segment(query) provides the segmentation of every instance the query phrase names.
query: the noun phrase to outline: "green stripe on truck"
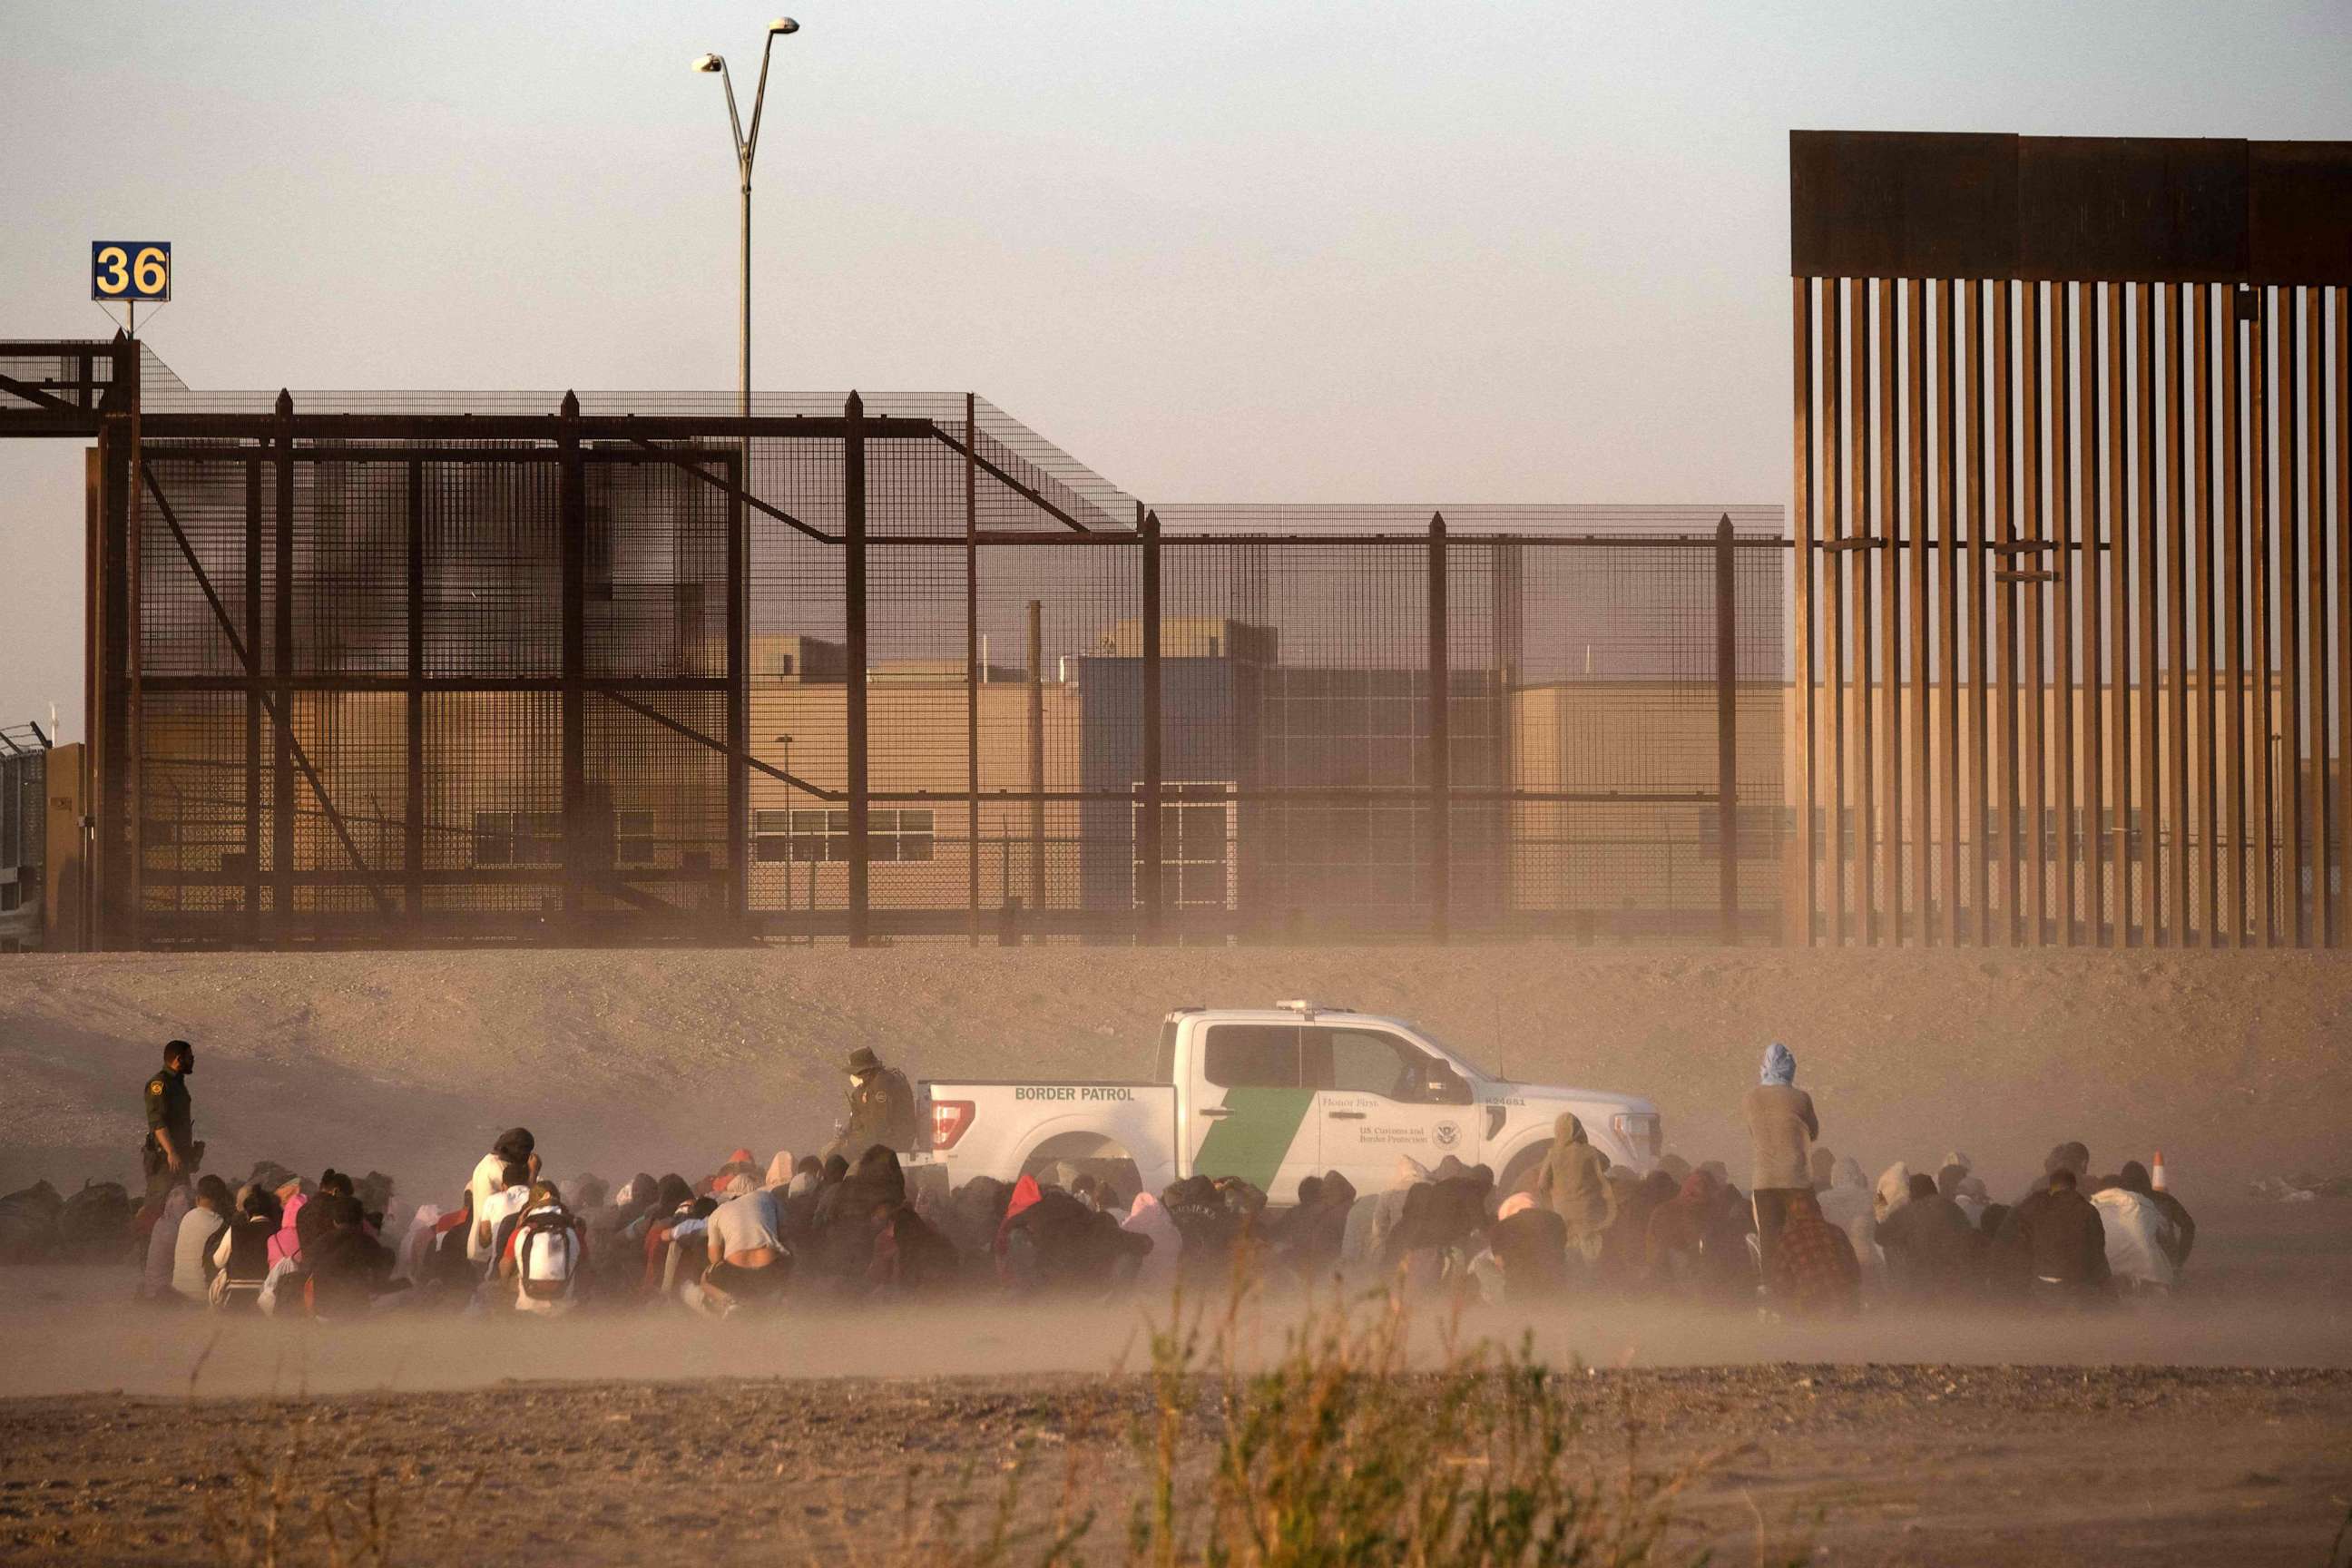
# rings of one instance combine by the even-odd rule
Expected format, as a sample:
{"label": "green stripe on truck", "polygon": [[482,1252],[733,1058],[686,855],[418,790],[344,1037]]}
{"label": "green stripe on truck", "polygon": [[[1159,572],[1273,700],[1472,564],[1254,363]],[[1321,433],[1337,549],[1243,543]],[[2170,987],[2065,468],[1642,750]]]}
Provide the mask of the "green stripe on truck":
{"label": "green stripe on truck", "polygon": [[1311,1109],[1317,1092],[1311,1089],[1256,1088],[1226,1089],[1223,1104],[1230,1115],[1213,1121],[1194,1159],[1194,1172],[1212,1176],[1237,1176],[1272,1195],[1272,1184]]}

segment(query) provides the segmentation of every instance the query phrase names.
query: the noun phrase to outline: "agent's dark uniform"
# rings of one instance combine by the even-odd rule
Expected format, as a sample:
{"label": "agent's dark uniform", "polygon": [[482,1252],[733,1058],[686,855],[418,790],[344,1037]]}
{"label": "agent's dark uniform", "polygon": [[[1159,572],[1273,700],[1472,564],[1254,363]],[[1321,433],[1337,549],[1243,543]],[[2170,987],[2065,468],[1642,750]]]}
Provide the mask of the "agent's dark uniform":
{"label": "agent's dark uniform", "polygon": [[902,1153],[912,1151],[919,1131],[912,1089],[903,1072],[887,1067],[868,1073],[850,1091],[848,1122],[836,1146],[852,1162],[866,1148],[878,1143]]}
{"label": "agent's dark uniform", "polygon": [[176,1181],[156,1132],[167,1132],[184,1164],[191,1159],[193,1148],[193,1118],[192,1099],[182,1072],[168,1066],[156,1072],[146,1083],[142,1097],[149,1131],[142,1146],[147,1200],[152,1203],[163,1197]]}

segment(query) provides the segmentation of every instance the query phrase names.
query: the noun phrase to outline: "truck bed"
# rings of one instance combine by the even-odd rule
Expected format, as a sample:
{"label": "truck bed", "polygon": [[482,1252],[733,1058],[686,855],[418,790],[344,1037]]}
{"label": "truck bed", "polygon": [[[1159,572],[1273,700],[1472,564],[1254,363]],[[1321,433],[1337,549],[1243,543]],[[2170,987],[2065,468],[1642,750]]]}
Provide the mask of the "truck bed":
{"label": "truck bed", "polygon": [[1171,1084],[1130,1080],[927,1079],[919,1089],[919,1110],[934,1131],[934,1158],[957,1185],[982,1174],[1008,1182],[1052,1160],[1129,1160],[1146,1190],[1157,1192],[1179,1174],[1176,1128],[1177,1089]]}

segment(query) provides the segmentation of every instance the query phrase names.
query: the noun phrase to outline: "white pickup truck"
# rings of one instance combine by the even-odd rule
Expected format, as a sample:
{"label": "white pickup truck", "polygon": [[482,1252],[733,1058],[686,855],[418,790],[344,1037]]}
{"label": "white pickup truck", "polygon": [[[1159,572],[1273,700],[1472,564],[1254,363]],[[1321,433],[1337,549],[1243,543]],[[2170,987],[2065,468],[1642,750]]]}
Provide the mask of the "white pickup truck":
{"label": "white pickup truck", "polygon": [[1594,1145],[1615,1162],[1645,1171],[1663,1149],[1662,1120],[1650,1101],[1630,1096],[1499,1080],[1417,1027],[1399,1020],[1298,1001],[1263,1009],[1180,1008],[1166,1016],[1150,1080],[1114,1082],[925,1081],[919,1091],[920,1115],[931,1129],[930,1163],[956,1185],[982,1174],[1008,1182],[1061,1161],[1089,1168],[1133,1166],[1120,1185],[1153,1192],[1192,1173],[1244,1178],[1286,1205],[1303,1176],[1336,1169],[1362,1193],[1388,1188],[1402,1154],[1432,1167],[1447,1155],[1490,1166],[1507,1191],[1542,1154],[1560,1111],[1575,1111]]}

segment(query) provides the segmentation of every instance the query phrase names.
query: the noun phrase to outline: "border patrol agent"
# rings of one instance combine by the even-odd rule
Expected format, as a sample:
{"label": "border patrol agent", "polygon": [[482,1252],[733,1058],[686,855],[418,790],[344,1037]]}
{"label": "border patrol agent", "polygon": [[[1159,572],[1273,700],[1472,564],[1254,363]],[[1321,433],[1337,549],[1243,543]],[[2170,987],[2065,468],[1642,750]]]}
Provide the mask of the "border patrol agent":
{"label": "border patrol agent", "polygon": [[164,1048],[163,1068],[147,1081],[142,1097],[148,1131],[142,1150],[148,1203],[156,1203],[174,1185],[189,1181],[194,1149],[192,1100],[184,1078],[194,1069],[194,1047],[185,1040],[173,1039]]}
{"label": "border patrol agent", "polygon": [[871,1048],[861,1047],[852,1052],[844,1065],[852,1080],[847,1124],[830,1150],[854,1162],[868,1147],[879,1143],[902,1153],[911,1152],[919,1131],[911,1086],[900,1070],[885,1067]]}

